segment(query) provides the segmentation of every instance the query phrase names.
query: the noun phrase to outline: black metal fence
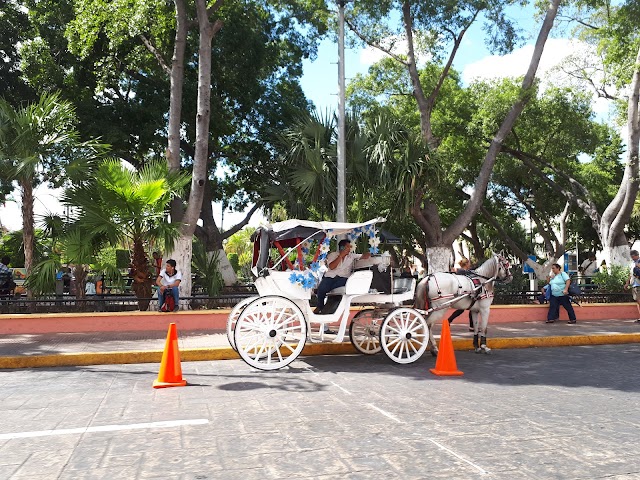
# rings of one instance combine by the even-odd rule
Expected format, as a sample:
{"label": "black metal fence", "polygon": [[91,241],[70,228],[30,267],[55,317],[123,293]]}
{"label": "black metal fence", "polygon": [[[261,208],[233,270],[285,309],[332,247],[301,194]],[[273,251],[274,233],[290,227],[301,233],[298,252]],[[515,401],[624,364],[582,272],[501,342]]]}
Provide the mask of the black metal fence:
{"label": "black metal fence", "polygon": [[[132,295],[92,295],[81,299],[71,295],[44,297],[29,299],[23,296],[15,297],[0,297],[0,314],[43,313],[103,312],[138,311],[141,305],[147,305],[149,310],[154,310],[158,309],[157,298],[139,299]],[[257,294],[254,286],[227,287],[222,295],[213,297],[202,295],[180,298],[180,310],[191,310],[225,308],[231,308],[243,299]],[[599,303],[613,303],[632,302],[633,298],[630,293],[609,293],[592,290],[575,297],[576,302],[588,304]],[[497,291],[494,300],[493,304],[502,305],[517,305],[536,304],[539,293],[534,291],[506,292]]]}
{"label": "black metal fence", "polygon": [[[588,304],[597,303],[615,303],[634,302],[631,293],[619,293],[599,292],[596,290],[592,290],[579,295],[572,297],[576,302]],[[523,291],[519,292],[496,292],[493,304],[504,305],[514,305],[537,304],[540,292],[530,291]]]}
{"label": "black metal fence", "polygon": [[[89,295],[83,298],[78,298],[73,295],[64,295],[30,298],[23,296],[6,296],[0,297],[0,314],[45,313],[100,312],[113,312],[145,310],[158,310],[157,298],[139,298],[131,294],[106,294],[104,295]],[[214,297],[203,295],[198,295],[180,298],[180,310],[191,310],[225,308],[231,308],[243,299],[257,294],[254,287],[232,287],[226,288],[223,294]]]}

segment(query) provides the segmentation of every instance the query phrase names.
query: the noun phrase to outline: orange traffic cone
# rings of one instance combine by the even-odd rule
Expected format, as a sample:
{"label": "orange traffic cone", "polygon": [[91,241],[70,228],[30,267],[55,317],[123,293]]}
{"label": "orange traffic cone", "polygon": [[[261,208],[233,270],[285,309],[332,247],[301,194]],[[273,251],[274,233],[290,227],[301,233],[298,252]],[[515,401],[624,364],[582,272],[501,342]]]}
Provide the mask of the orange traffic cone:
{"label": "orange traffic cone", "polygon": [[184,386],[188,383],[182,377],[180,358],[178,346],[177,329],[175,323],[170,323],[167,336],[158,377],[153,383],[153,388],[160,388],[178,386]]}
{"label": "orange traffic cone", "polygon": [[440,376],[462,376],[464,372],[458,371],[450,332],[449,323],[446,317],[442,320],[442,326],[439,347],[439,351],[436,362],[435,368],[430,369],[431,373]]}

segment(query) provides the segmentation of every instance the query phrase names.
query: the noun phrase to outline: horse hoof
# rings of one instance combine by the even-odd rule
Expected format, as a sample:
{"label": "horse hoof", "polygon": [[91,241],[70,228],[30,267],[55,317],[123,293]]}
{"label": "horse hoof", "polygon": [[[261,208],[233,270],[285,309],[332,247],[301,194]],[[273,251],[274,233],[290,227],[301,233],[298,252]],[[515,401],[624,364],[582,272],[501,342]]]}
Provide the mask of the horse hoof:
{"label": "horse hoof", "polygon": [[479,349],[482,353],[489,354],[491,353],[491,349],[485,345],[481,345],[480,349]]}
{"label": "horse hoof", "polygon": [[482,353],[482,349],[480,347],[476,347],[478,348],[475,348],[475,353]]}

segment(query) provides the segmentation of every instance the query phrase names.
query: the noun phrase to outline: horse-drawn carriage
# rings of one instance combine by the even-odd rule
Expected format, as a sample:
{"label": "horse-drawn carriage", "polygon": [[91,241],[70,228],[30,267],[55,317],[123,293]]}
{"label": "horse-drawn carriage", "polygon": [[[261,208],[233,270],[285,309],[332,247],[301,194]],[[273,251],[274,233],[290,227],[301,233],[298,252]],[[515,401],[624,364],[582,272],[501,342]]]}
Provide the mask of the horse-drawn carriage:
{"label": "horse-drawn carriage", "polygon": [[[431,344],[432,355],[437,352],[427,316],[467,297],[479,289],[473,284],[470,291],[456,290],[454,299],[434,299],[427,309],[428,288],[423,288],[426,297],[416,304],[416,279],[393,278],[389,255],[379,255],[380,239],[375,225],[384,221],[383,217],[363,223],[316,222],[301,220],[290,220],[257,229],[252,238],[254,242],[253,272],[256,277],[254,284],[260,296],[245,299],[232,309],[227,320],[227,335],[231,345],[246,363],[258,369],[269,370],[281,368],[289,364],[299,356],[307,342],[314,343],[327,342],[342,343],[347,332],[354,347],[363,354],[375,354],[382,350],[394,362],[405,364],[417,361]],[[356,260],[355,270],[347,280],[345,286],[329,292],[327,306],[321,313],[315,313],[310,303],[313,289],[318,285],[323,263],[330,251],[331,241],[344,236],[356,243],[362,236],[367,237],[371,257],[365,260]],[[372,289],[374,274],[379,277],[388,282],[388,288]],[[339,323],[337,335],[325,334],[325,325]],[[364,307],[353,318],[349,325],[350,306]],[[428,280],[420,283],[428,287]],[[425,308],[415,308],[414,304]]]}

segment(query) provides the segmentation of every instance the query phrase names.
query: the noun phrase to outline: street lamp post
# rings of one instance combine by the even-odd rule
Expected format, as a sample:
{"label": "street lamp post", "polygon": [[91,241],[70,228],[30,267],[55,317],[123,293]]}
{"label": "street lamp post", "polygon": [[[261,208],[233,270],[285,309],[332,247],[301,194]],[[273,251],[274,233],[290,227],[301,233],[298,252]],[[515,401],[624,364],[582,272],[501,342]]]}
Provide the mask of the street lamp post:
{"label": "street lamp post", "polygon": [[338,117],[337,179],[337,222],[346,222],[346,140],[345,135],[346,131],[345,124],[345,76],[344,53],[344,12],[345,0],[338,0],[339,24],[338,47],[338,68],[339,94]]}
{"label": "street lamp post", "polygon": [[[526,202],[529,206],[528,214],[529,218],[529,227],[531,250],[531,255],[535,256],[535,249],[533,229],[532,222],[531,209],[535,199],[533,195],[529,194],[526,199]],[[535,272],[531,271],[530,270],[529,275],[530,291],[537,291],[537,281],[535,276]]]}

